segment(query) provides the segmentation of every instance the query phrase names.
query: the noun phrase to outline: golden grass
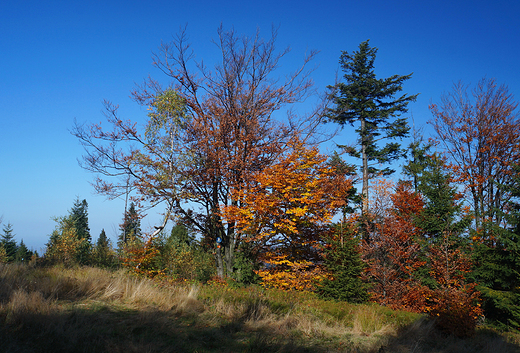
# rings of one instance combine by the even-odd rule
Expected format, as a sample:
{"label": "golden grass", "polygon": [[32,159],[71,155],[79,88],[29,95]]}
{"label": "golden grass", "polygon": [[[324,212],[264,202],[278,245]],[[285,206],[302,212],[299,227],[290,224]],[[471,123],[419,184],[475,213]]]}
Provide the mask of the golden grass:
{"label": "golden grass", "polygon": [[183,352],[335,352],[393,352],[512,352],[518,350],[519,345],[511,342],[518,336],[507,338],[497,333],[481,332],[474,339],[463,340],[444,336],[436,330],[431,322],[415,314],[396,312],[374,305],[358,305],[320,300],[310,293],[276,291],[253,287],[233,289],[225,286],[171,285],[131,276],[122,271],[112,272],[95,268],[41,268],[17,265],[0,265],[0,343],[0,352],[15,351],[40,351]]}

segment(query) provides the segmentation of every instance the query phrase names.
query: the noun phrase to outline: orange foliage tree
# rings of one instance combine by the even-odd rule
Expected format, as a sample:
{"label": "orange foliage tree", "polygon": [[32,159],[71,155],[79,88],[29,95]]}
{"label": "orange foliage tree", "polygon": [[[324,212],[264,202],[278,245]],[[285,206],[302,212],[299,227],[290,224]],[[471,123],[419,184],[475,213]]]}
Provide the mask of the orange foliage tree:
{"label": "orange foliage tree", "polygon": [[122,265],[128,269],[132,273],[152,278],[164,276],[166,272],[165,267],[162,262],[159,248],[157,243],[158,239],[154,236],[150,236],[147,240],[143,241],[140,237],[129,241],[123,245],[122,253],[121,257]]}
{"label": "orange foliage tree", "polygon": [[65,217],[56,217],[55,220],[57,223],[55,230],[51,234],[50,239],[45,252],[45,258],[50,260],[50,261],[64,264],[68,266],[74,265],[79,263],[80,257],[82,250],[90,248],[90,242],[85,238],[79,238],[78,236],[73,217],[70,215]]}
{"label": "orange foliage tree", "polygon": [[480,293],[475,290],[476,283],[468,283],[467,276],[472,268],[472,263],[469,257],[447,232],[430,247],[428,253],[428,258],[430,262],[430,274],[437,285],[429,291],[428,300],[429,304],[426,311],[437,320],[438,326],[445,331],[462,337],[473,335],[478,317],[483,314],[480,304]]}
{"label": "orange foliage tree", "polygon": [[[374,204],[380,208],[384,205],[391,206],[389,210],[378,209],[379,214],[385,212],[385,217],[374,223],[369,239],[363,241],[364,256],[368,264],[367,275],[371,285],[372,300],[395,309],[402,309],[420,312],[424,307],[426,287],[422,285],[417,277],[415,272],[425,263],[421,258],[421,248],[419,240],[423,232],[414,224],[414,218],[423,209],[423,201],[419,194],[412,191],[411,184],[407,182],[399,182],[393,194],[388,194],[388,182],[374,188],[379,191]],[[385,202],[379,199],[390,199],[391,205]]]}
{"label": "orange foliage tree", "polygon": [[303,290],[312,289],[314,281],[319,279],[323,272],[319,264],[321,257],[319,244],[334,216],[345,204],[348,193],[352,185],[349,179],[335,172],[335,169],[326,163],[327,157],[319,153],[317,147],[307,147],[297,138],[290,143],[291,150],[271,166],[255,174],[249,187],[237,191],[234,196],[239,201],[240,206],[225,206],[221,208],[225,219],[234,223],[243,240],[254,243],[258,250],[259,260],[265,265],[258,273],[262,279],[263,285],[287,289],[296,289]]}

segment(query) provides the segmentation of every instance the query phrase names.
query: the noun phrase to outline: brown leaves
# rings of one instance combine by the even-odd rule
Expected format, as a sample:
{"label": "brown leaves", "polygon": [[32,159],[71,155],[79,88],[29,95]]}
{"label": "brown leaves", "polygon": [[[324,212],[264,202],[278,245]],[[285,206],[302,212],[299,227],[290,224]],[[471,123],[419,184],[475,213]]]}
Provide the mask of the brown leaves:
{"label": "brown leaves", "polygon": [[476,220],[476,228],[480,227],[484,216],[489,215],[493,221],[500,222],[500,215],[496,213],[495,208],[503,208],[510,196],[497,188],[496,184],[508,184],[511,180],[512,165],[520,160],[520,120],[516,111],[517,104],[505,85],[497,85],[494,79],[481,79],[470,96],[467,92],[467,87],[460,83],[456,84],[453,91],[444,96],[440,105],[433,104],[429,107],[435,117],[431,123],[444,146],[451,162],[450,166],[457,181],[464,184],[473,204]]}

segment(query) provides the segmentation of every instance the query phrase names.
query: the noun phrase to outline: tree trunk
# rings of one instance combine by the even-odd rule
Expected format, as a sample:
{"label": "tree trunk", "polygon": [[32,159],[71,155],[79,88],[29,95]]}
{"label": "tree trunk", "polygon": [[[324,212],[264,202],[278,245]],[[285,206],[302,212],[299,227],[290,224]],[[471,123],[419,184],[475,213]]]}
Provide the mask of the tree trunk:
{"label": "tree trunk", "polygon": [[363,199],[362,204],[362,215],[366,215],[368,211],[368,206],[369,198],[368,190],[369,186],[368,183],[369,179],[368,170],[368,158],[366,148],[367,143],[366,130],[366,124],[365,119],[361,119],[361,136],[362,168],[362,172],[363,176],[362,183],[362,195]]}

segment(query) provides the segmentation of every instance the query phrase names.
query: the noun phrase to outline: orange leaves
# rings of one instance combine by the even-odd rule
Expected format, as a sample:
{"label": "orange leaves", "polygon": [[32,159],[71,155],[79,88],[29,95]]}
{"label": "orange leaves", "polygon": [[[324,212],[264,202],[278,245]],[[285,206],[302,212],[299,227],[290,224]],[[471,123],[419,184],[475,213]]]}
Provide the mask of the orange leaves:
{"label": "orange leaves", "polygon": [[152,278],[159,276],[162,276],[166,273],[160,261],[160,252],[155,243],[153,238],[151,238],[144,243],[143,243],[136,239],[128,242],[123,248],[123,253],[121,258],[123,266],[127,268],[132,272],[136,274]]}
{"label": "orange leaves", "polygon": [[238,230],[243,234],[266,240],[279,235],[287,237],[304,232],[306,228],[326,224],[330,221],[337,211],[345,202],[345,197],[351,185],[350,181],[335,174],[334,169],[325,164],[326,156],[320,155],[316,148],[307,148],[297,140],[292,142],[290,153],[284,156],[275,164],[253,175],[252,184],[249,188],[235,192],[234,198],[240,201],[240,206],[232,206],[222,207],[222,211],[228,221],[234,221]]}
{"label": "orange leaves", "polygon": [[457,248],[453,240],[450,240],[446,234],[440,242],[431,246],[428,256],[431,264],[430,274],[435,281],[436,287],[430,290],[429,306],[427,312],[437,320],[437,325],[443,330],[461,337],[471,335],[474,331],[478,317],[483,314],[480,304],[480,293],[474,289],[476,285],[467,283],[466,276],[471,270],[472,265],[468,255],[462,252],[461,248]]}
{"label": "orange leaves", "polygon": [[[325,164],[327,157],[320,154],[316,148],[309,148],[295,138],[290,144],[291,149],[274,164],[253,175],[250,187],[237,191],[232,195],[237,201],[237,205],[221,207],[224,218],[229,222],[234,222],[236,228],[245,241],[254,241],[260,245],[261,259],[269,268],[259,272],[265,285],[288,288],[310,288],[310,278],[316,275],[315,261],[319,258],[317,245],[325,226],[329,224],[333,217],[344,204],[348,191],[352,186],[349,180],[335,173],[335,169]],[[308,273],[311,277],[306,280]]]}

